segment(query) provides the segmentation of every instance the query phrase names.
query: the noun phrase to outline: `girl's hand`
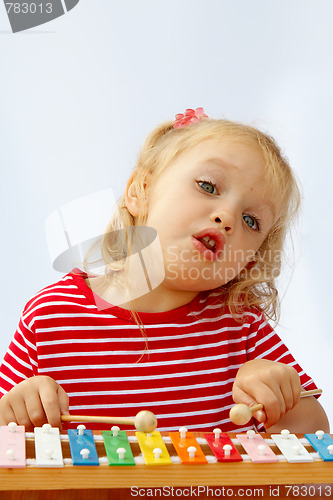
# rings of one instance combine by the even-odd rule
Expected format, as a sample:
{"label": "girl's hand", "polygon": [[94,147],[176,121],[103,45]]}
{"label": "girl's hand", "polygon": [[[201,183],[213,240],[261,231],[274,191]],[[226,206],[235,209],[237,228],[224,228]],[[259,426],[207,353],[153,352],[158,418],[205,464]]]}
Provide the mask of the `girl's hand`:
{"label": "girl's hand", "polygon": [[19,425],[24,425],[29,431],[36,427],[48,422],[53,427],[58,427],[62,430],[61,414],[68,414],[69,403],[67,394],[58,383],[48,376],[36,376],[21,382],[14,387],[0,399],[0,425],[7,425],[11,422],[15,422]]}
{"label": "girl's hand", "polygon": [[256,403],[260,403],[264,406],[263,410],[255,413],[254,416],[258,421],[264,423],[266,429],[277,423],[288,411],[295,407],[298,402],[300,397],[301,387],[299,376],[296,370],[292,367],[288,365],[263,359],[257,359],[244,363],[238,371],[233,387],[233,398],[236,403],[243,403],[251,407]]}

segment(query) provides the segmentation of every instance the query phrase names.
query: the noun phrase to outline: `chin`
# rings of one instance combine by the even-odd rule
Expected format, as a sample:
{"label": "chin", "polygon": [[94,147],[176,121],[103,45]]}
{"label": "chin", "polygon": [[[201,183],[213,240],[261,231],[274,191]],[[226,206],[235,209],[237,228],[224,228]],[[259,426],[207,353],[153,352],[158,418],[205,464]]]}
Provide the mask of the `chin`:
{"label": "chin", "polygon": [[195,292],[199,293],[200,292],[212,290],[220,287],[226,283],[220,282],[215,282],[211,280],[202,280],[190,279],[190,278],[182,280],[167,279],[166,278],[165,283],[169,289],[186,292]]}
{"label": "chin", "polygon": [[198,292],[212,290],[220,287],[226,284],[237,276],[237,270],[230,268],[220,268],[205,263],[205,265],[190,266],[180,265],[177,263],[169,263],[165,268],[165,279],[169,287],[178,290]]}

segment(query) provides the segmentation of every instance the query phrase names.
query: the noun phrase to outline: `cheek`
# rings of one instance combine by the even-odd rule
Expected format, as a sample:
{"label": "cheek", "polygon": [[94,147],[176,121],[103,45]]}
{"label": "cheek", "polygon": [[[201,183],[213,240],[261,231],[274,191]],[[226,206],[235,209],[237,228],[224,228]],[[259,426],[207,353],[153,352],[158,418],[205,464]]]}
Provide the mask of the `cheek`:
{"label": "cheek", "polygon": [[[179,202],[176,203],[173,199],[168,197],[167,199],[164,197],[157,199],[155,198],[149,201],[148,208],[148,219],[158,222],[160,221],[164,221],[168,218],[170,213],[174,214],[177,209],[181,210]],[[170,218],[169,221],[170,223]]]}
{"label": "cheek", "polygon": [[243,248],[245,258],[241,260],[247,261],[250,261],[255,255],[261,247],[264,240],[264,238],[262,237],[258,238],[259,234],[255,233],[251,238],[244,238],[242,242],[240,242],[239,248]]}

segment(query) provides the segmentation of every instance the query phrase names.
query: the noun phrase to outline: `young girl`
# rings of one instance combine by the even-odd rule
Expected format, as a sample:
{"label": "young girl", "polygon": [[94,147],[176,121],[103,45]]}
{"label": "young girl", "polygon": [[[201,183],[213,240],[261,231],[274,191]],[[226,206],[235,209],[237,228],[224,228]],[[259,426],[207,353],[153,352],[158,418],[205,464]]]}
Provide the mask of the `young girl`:
{"label": "young girl", "polygon": [[208,118],[200,107],[176,116],[176,120],[157,127],[147,139],[119,204],[118,216],[113,217],[101,243],[106,275],[102,276],[76,269],[32,298],[25,307],[17,330],[1,365],[0,425],[15,421],[29,428],[48,422],[53,426],[62,427],[60,414],[135,416],[141,409],[149,409],[157,415],[159,430],[177,430],[182,426],[196,430],[245,431],[253,427],[254,422],[238,428],[229,420],[229,410],[236,403],[263,403],[264,410],[256,414],[258,430],[278,431],[285,427],[294,432],[328,431],[328,420],[315,396],[300,399],[300,390],[316,389],[314,382],[300,367],[267,321],[278,316],[278,299],[274,281],[280,270],[282,248],[288,226],[299,205],[299,193],[292,171],[273,139],[252,127],[237,123]]}

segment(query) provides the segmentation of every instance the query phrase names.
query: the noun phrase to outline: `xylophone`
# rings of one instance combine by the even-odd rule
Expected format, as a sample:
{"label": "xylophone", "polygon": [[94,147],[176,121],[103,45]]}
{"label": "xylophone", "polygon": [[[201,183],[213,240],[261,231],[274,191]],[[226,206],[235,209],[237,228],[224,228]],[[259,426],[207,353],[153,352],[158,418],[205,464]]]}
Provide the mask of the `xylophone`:
{"label": "xylophone", "polygon": [[150,433],[121,431],[115,425],[111,430],[94,433],[81,424],[77,429],[70,429],[65,435],[60,435],[59,430],[47,424],[40,428],[35,428],[34,433],[26,433],[24,427],[12,423],[0,428],[0,495],[2,500],[5,491],[98,490],[129,488],[151,488],[165,486],[170,487],[232,485],[288,485],[309,483],[329,485],[333,493],[333,440],[331,436],[320,431],[303,436],[291,434],[286,430],[278,434],[256,434],[253,430],[244,434],[226,434],[217,429],[212,433],[193,433],[182,427],[179,432],[161,433],[154,431]]}

